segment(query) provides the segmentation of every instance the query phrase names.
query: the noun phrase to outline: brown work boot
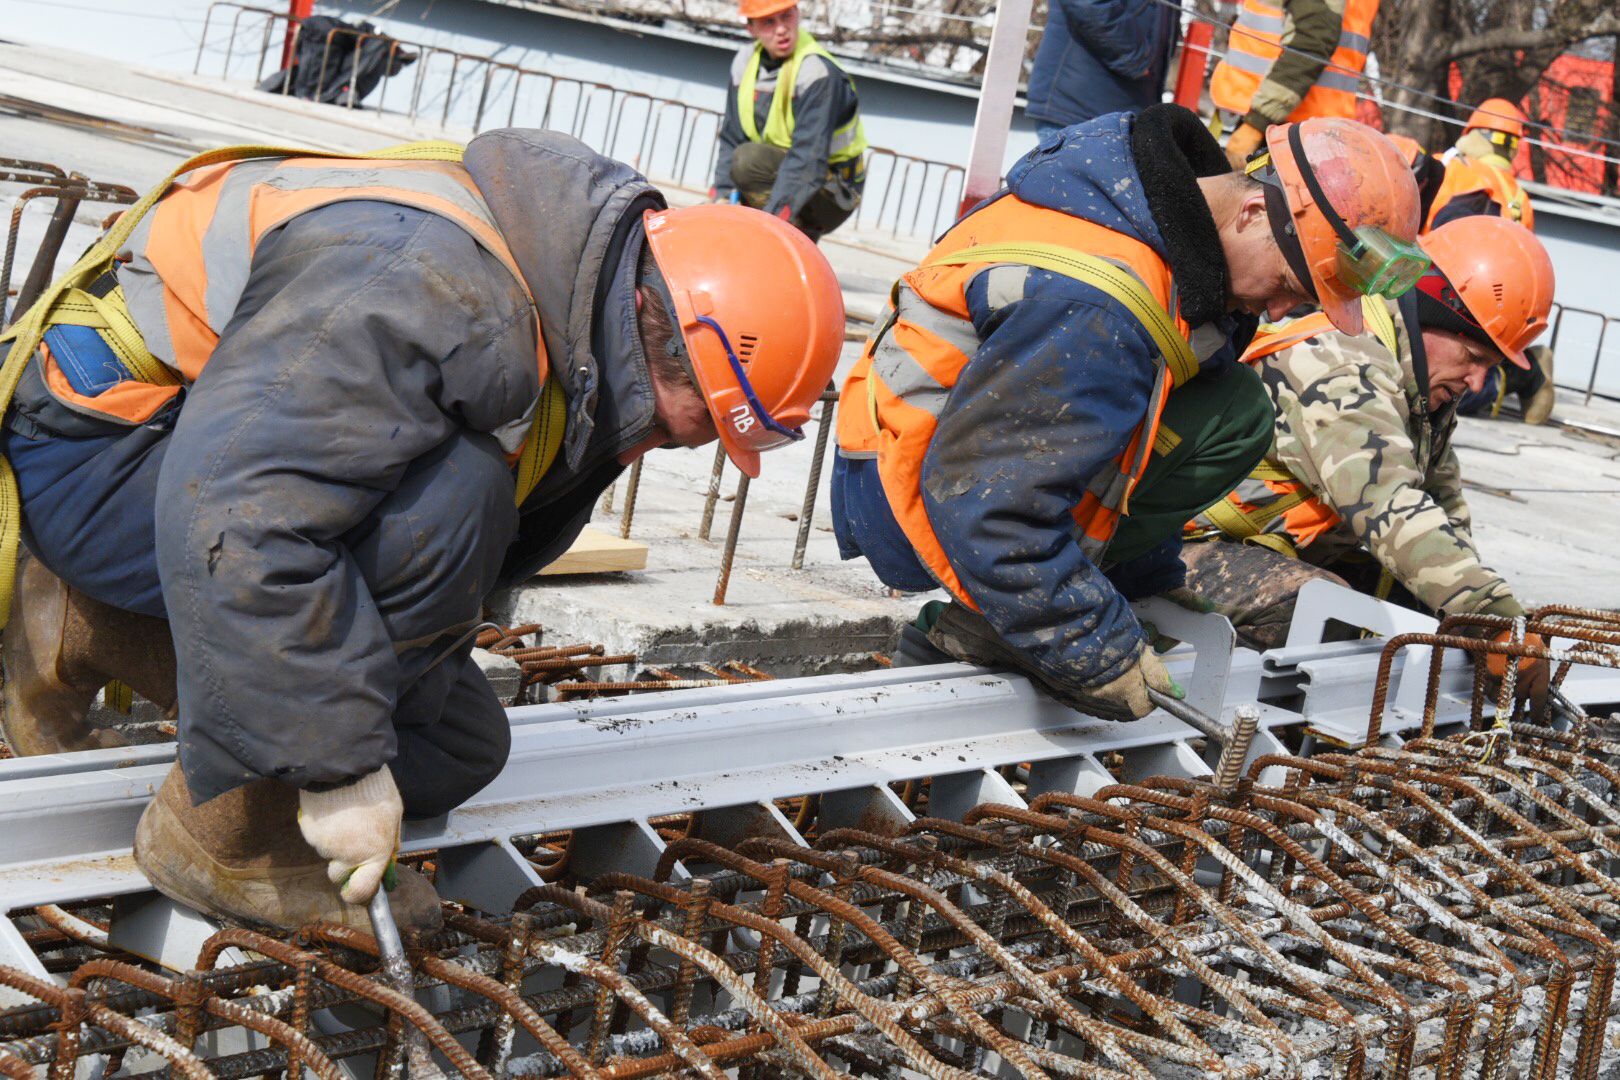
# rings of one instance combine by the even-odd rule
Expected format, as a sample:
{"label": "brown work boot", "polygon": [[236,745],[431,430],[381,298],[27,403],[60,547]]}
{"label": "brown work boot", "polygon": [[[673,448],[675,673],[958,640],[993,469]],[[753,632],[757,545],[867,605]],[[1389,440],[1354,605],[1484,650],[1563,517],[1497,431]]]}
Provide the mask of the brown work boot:
{"label": "brown work boot", "polygon": [[[298,790],[272,780],[258,780],[194,807],[180,766],[175,764],[139,821],[134,847],[136,862],[159,892],[206,915],[229,922],[289,931],[318,920],[338,923],[369,933],[372,929],[366,908],[344,903],[327,876],[327,863],[304,840],[297,824]],[[388,895],[400,930],[432,931],[443,920],[438,896],[425,877],[401,865],[396,889]]]}
{"label": "brown work boot", "polygon": [[122,745],[124,741],[116,732],[92,729],[87,719],[96,694],[113,678],[121,681],[164,710],[172,710],[175,700],[175,659],[166,621],[117,609],[71,588],[25,550],[19,550],[11,618],[0,638],[0,726],[14,754],[25,756]]}
{"label": "brown work boot", "polygon": [[1534,366],[1531,373],[1533,380],[1533,390],[1529,393],[1520,395],[1523,423],[1530,425],[1542,425],[1549,419],[1556,400],[1556,390],[1553,380],[1553,355],[1551,349],[1545,346],[1532,346],[1526,351]]}

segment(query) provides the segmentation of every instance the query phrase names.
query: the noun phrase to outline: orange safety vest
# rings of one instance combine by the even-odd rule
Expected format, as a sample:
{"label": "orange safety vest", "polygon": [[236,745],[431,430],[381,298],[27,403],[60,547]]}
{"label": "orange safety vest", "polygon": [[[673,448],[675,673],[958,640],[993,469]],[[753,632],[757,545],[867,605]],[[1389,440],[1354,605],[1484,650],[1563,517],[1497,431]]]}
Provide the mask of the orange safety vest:
{"label": "orange safety vest", "polygon": [[[1286,4],[1245,0],[1228,38],[1228,51],[1215,70],[1210,85],[1211,97],[1218,108],[1241,115],[1248,113],[1254,93],[1282,52]],[[1354,118],[1356,95],[1370,46],[1370,37],[1379,6],[1378,0],[1347,0],[1338,45],[1315,83],[1288,118],[1291,123],[1314,117]]]}
{"label": "orange safety vest", "polygon": [[[164,382],[144,381],[134,375],[92,395],[81,394],[69,382],[46,342],[41,345],[42,374],[50,391],[72,409],[126,424],[141,424],[200,376],[241,297],[258,243],[270,231],[309,210],[346,200],[386,201],[428,211],[452,221],[504,264],[533,304],[533,297],[472,179],[462,165],[448,161],[276,157],[201,166],[176,179],[118,252],[117,263],[151,274],[160,290],[155,298],[143,287],[140,300],[117,295],[115,305],[137,319],[141,341],[171,377]],[[539,382],[544,386],[549,367],[543,339],[537,333]]]}
{"label": "orange safety vest", "polygon": [[1486,163],[1470,159],[1460,154],[1454,154],[1445,164],[1444,178],[1433,200],[1424,231],[1431,229],[1437,216],[1443,207],[1456,198],[1484,190],[1501,209],[1501,217],[1533,229],[1533,212],[1530,200],[1515,176]]}
{"label": "orange safety vest", "polygon": [[931,574],[965,604],[974,607],[927,517],[921,491],[920,470],[951,390],[980,345],[965,299],[969,284],[980,273],[997,265],[1020,264],[1040,267],[1088,281],[1125,302],[1124,293],[1134,293],[1127,306],[1165,351],[1147,412],[1112,467],[1091,478],[1081,502],[1071,510],[1074,537],[1088,557],[1097,561],[1111,540],[1158,437],[1160,419],[1170,391],[1195,375],[1198,366],[1186,341],[1190,329],[1176,311],[1175,287],[1168,264],[1143,242],[1061,211],[1035,207],[1009,194],[981,208],[952,228],[919,267],[905,274],[893,287],[889,317],[872,337],[841,391],[838,425],[839,449],[845,456],[875,458],[884,493],[898,523]]}
{"label": "orange safety vest", "polygon": [[[1206,536],[1216,532],[1229,538],[1267,546],[1291,557],[1340,524],[1342,515],[1285,468],[1268,459],[1263,461],[1221,502],[1215,503],[1185,528],[1190,536]],[[1327,315],[1319,311],[1276,326],[1262,327],[1242,356],[1242,361],[1258,368],[1264,358],[1322,334],[1338,332]],[[1393,353],[1398,351],[1395,326],[1381,300],[1375,298],[1362,302],[1368,328]]]}

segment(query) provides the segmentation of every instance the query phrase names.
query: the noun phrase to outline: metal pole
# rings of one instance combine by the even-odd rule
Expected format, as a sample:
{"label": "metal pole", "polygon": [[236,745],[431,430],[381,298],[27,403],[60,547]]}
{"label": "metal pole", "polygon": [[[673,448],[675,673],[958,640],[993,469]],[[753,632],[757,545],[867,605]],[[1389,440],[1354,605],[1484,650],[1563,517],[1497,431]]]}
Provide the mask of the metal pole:
{"label": "metal pole", "polygon": [[1214,29],[1213,24],[1199,19],[1194,19],[1189,26],[1185,35],[1175,84],[1174,102],[1197,112],[1200,103]]}
{"label": "metal pole", "polygon": [[709,481],[698,535],[700,540],[709,541],[715,508],[719,495],[719,488],[726,460],[726,453],[723,445],[716,448],[716,454]]}
{"label": "metal pole", "polygon": [[293,59],[297,31],[301,22],[313,14],[313,0],[289,0],[288,9],[288,26],[284,40],[281,69],[286,70]]}
{"label": "metal pole", "polygon": [[724,605],[726,598],[748,490],[750,478],[745,473],[740,475],[732,508],[727,537],[723,551],[720,571],[713,600],[714,605]]}
{"label": "metal pole", "polygon": [[45,289],[53,277],[54,266],[84,192],[80,189],[68,189],[59,193],[56,207],[43,235],[34,263],[18,294],[15,310],[19,314],[26,311]]}
{"label": "metal pole", "polygon": [[620,532],[621,538],[628,539],[630,535],[635,508],[643,459],[639,457],[632,465],[628,481],[621,521]]}
{"label": "metal pole", "polygon": [[800,514],[792,564],[794,570],[802,569],[814,509],[837,398],[836,392],[830,384],[822,397],[823,405],[804,499]]}
{"label": "metal pole", "polygon": [[1027,46],[1032,0],[999,0],[989,48],[986,56],[981,91],[977,108],[960,213],[992,194],[999,188],[1013,113],[1015,97]]}
{"label": "metal pole", "polygon": [[1603,344],[1611,319],[1605,315],[1602,321],[1594,353],[1592,370],[1588,383],[1583,404],[1590,405],[1594,392],[1602,357]]}

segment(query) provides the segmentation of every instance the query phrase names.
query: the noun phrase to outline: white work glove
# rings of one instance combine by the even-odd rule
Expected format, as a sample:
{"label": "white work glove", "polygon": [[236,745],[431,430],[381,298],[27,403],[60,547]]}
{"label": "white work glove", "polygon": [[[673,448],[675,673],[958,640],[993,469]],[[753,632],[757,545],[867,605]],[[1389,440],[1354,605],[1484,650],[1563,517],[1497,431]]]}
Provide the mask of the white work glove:
{"label": "white work glove", "polygon": [[401,798],[389,768],[385,767],[350,783],[325,791],[301,790],[298,820],[303,837],[320,856],[328,860],[328,878],[340,887],[343,901],[362,906],[371,900],[392,865],[398,848],[403,809]]}

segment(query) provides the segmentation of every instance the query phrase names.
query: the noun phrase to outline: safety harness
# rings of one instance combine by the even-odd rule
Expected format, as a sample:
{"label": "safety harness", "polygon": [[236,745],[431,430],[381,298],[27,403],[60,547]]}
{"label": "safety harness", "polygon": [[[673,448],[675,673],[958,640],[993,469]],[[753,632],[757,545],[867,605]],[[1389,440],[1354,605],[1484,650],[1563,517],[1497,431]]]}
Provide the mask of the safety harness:
{"label": "safety harness", "polygon": [[[205,152],[185,161],[119,217],[117,221],[0,336],[10,346],[0,369],[0,418],[7,412],[25,367],[54,327],[82,327],[93,331],[136,381],[162,386],[176,386],[182,380],[151,352],[131,316],[113,270],[114,259],[142,221],[179,177],[201,167],[267,157],[407,160],[461,163],[464,150],[459,144],[426,140],[359,154],[266,145],[232,146]],[[547,373],[526,440],[517,456],[515,499],[520,506],[553,463],[563,440],[567,405],[559,382]],[[8,461],[0,454],[0,629],[9,621],[22,519],[21,501],[15,475]]]}

